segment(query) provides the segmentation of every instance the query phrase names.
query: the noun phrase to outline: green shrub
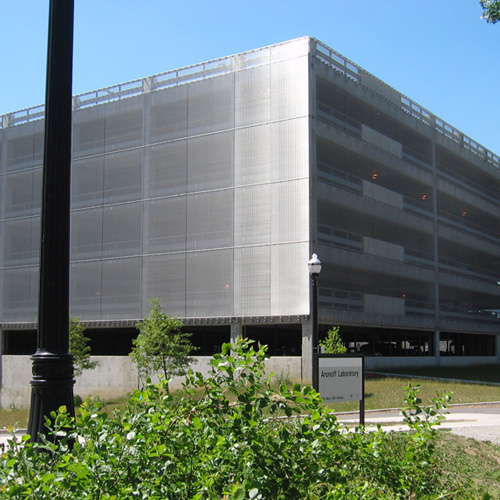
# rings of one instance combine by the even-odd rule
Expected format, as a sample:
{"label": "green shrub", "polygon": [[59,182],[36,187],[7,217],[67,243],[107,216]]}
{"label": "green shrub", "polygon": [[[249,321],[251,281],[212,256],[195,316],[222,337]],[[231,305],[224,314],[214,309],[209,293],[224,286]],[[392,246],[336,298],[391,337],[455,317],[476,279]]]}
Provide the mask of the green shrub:
{"label": "green shrub", "polygon": [[209,377],[189,371],[181,394],[168,394],[166,381],[132,393],[126,409],[108,416],[100,403],[85,401],[74,422],[63,409],[54,418],[52,432],[57,436],[56,445],[47,439],[41,444],[11,441],[0,460],[0,498],[67,499],[233,499],[330,499],[437,499],[446,493],[432,459],[433,443],[436,437],[433,427],[443,403],[443,398],[437,398],[433,406],[420,408],[415,388],[409,388],[405,412],[412,431],[403,433],[367,432],[362,428],[349,432],[340,425],[333,413],[324,407],[319,394],[309,387],[281,385],[276,391],[271,388],[270,377],[264,377],[266,347],[255,348],[251,341],[241,340],[234,345],[225,344],[221,353],[212,357]]}
{"label": "green shrub", "polygon": [[340,334],[340,326],[335,326],[330,329],[327,333],[325,338],[319,342],[320,347],[322,347],[324,353],[329,354],[343,354],[347,352],[347,348],[343,343]]}

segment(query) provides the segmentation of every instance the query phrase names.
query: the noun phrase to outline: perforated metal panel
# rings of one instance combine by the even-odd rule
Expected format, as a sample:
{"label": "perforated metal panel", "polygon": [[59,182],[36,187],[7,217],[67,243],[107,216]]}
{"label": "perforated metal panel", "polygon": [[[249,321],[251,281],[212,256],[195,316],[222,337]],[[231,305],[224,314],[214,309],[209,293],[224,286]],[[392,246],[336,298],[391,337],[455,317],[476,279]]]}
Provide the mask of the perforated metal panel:
{"label": "perforated metal panel", "polygon": [[117,101],[106,106],[105,125],[104,129],[105,143],[105,152],[109,152],[122,150],[143,145],[144,115],[144,96],[138,96],[129,99],[125,99]]}
{"label": "perforated metal panel", "polygon": [[308,82],[309,77],[308,70],[308,59],[305,55],[304,57],[294,58],[273,63],[271,67],[271,120],[287,119],[308,114],[308,105],[309,101]]}
{"label": "perforated metal panel", "polygon": [[163,306],[166,313],[172,316],[186,317],[186,253],[175,253],[167,255],[162,255],[148,256],[144,257],[143,284],[143,313],[148,310],[150,300],[155,297],[160,298]]}
{"label": "perforated metal panel", "polygon": [[[185,317],[224,317],[238,315],[303,314],[308,312],[307,279],[309,193],[308,44],[305,38],[279,49],[267,48],[190,68],[172,73],[170,80],[153,77],[142,82],[142,86],[120,87],[107,94],[99,91],[75,100],[73,135],[71,247],[71,313],[85,320],[138,319],[145,315],[150,298],[159,296],[169,314]],[[9,318],[25,319],[37,309],[32,286],[36,271],[40,203],[42,122],[30,122],[2,130],[1,179],[0,221],[3,306]]]}
{"label": "perforated metal panel", "polygon": [[103,215],[103,238],[103,256],[106,257],[112,256],[137,255],[141,254],[141,249],[142,241],[141,237],[142,215],[142,203],[130,203],[132,204],[117,205],[104,208]]}
{"label": "perforated metal panel", "polygon": [[97,205],[101,205],[103,201],[104,165],[104,156],[98,156],[79,160],[75,160],[72,165],[72,170],[71,179],[72,183],[71,192],[72,208],[92,207]]}
{"label": "perforated metal panel", "polygon": [[288,315],[309,313],[308,302],[309,277],[306,264],[309,258],[309,247],[308,242],[271,246],[271,314],[276,315]]}
{"label": "perforated metal panel", "polygon": [[234,131],[207,135],[200,137],[189,139],[188,144],[188,157],[187,186],[188,192],[196,192],[231,187],[233,183],[234,159]]}
{"label": "perforated metal panel", "polygon": [[308,241],[309,224],[308,193],[308,179],[292,181],[280,183],[271,184],[271,242],[274,244],[284,244],[292,242]]}
{"label": "perforated metal panel", "polygon": [[73,114],[72,139],[72,152],[73,158],[77,158],[104,153],[105,138],[106,106],[98,106],[89,109],[80,111]]}
{"label": "perforated metal panel", "polygon": [[150,143],[169,141],[183,138],[187,136],[188,111],[188,86],[184,85],[167,89],[161,92],[155,92],[148,97],[148,102],[150,106],[150,117],[148,129]]}
{"label": "perforated metal panel", "polygon": [[242,186],[250,184],[263,183],[269,183],[271,179],[271,167],[272,163],[271,150],[271,124],[264,124],[264,125],[239,129],[235,131],[235,167],[234,177],[236,186]]}
{"label": "perforated metal panel", "polygon": [[203,251],[187,253],[186,278],[186,316],[191,317],[204,317],[231,316],[233,309],[233,249],[225,250]]}
{"label": "perforated metal panel", "polygon": [[186,193],[187,175],[187,140],[182,140],[146,148],[146,165],[147,187],[147,193],[148,197],[152,197]]}
{"label": "perforated metal panel", "polygon": [[234,264],[235,268],[234,279],[234,314],[237,316],[267,316],[271,315],[271,271],[270,267],[271,257],[271,248],[268,244],[264,246],[253,246],[235,249],[235,257]]}
{"label": "perforated metal panel", "polygon": [[187,201],[187,196],[178,196],[169,198],[156,199],[145,202],[145,221],[144,254],[160,253],[181,252],[186,251]]}
{"label": "perforated metal panel", "polygon": [[70,313],[74,316],[80,316],[88,320],[98,320],[102,319],[102,261],[97,260],[72,263],[70,271]]}
{"label": "perforated metal panel", "polygon": [[198,135],[230,129],[234,127],[234,75],[230,74],[222,76],[210,78],[193,83],[189,85],[188,97],[189,101],[188,112],[188,130],[190,136]]}
{"label": "perforated metal panel", "polygon": [[72,213],[71,222],[71,256],[72,260],[89,259],[102,259],[103,235],[103,207],[98,207],[92,209],[82,210]]}
{"label": "perforated metal panel", "polygon": [[234,189],[235,204],[234,213],[235,218],[234,229],[234,234],[235,246],[270,245],[271,239],[272,197],[271,199],[272,186],[268,183]]}
{"label": "perforated metal panel", "polygon": [[121,202],[141,199],[142,195],[142,172],[143,154],[142,150],[135,150],[111,154],[105,156],[104,169],[104,177],[103,181],[104,189],[103,198],[105,204],[109,204]]}
{"label": "perforated metal panel", "polygon": [[187,206],[187,249],[190,251],[230,247],[233,243],[233,194],[232,190],[217,191],[188,195]]}
{"label": "perforated metal panel", "polygon": [[38,262],[38,257],[40,237],[40,217],[29,217],[24,219],[8,220],[3,223],[3,237],[2,241],[3,251],[3,262],[5,266],[30,265],[36,265]]}
{"label": "perforated metal panel", "polygon": [[269,122],[271,115],[271,75],[270,64],[240,71],[235,74],[235,123],[236,127],[241,127]]}
{"label": "perforated metal panel", "polygon": [[133,319],[141,317],[141,258],[136,257],[108,260],[102,262],[102,308],[101,319]]}
{"label": "perforated metal panel", "polygon": [[38,271],[37,267],[19,267],[10,269],[6,268],[2,269],[2,279],[1,283],[3,295],[2,307],[2,321],[6,321],[18,322],[35,321],[37,313],[38,293]]}
{"label": "perforated metal panel", "polygon": [[308,177],[309,173],[309,144],[308,139],[309,129],[308,118],[304,117],[271,124],[271,148],[269,152],[272,166],[271,175],[271,181],[289,180]]}
{"label": "perforated metal panel", "polygon": [[2,149],[5,149],[5,164],[4,171],[11,171],[19,169],[36,167],[41,165],[43,154],[43,121],[27,123],[21,127],[14,127],[7,129],[3,135],[3,142]]}
{"label": "perforated metal panel", "polygon": [[25,170],[11,175],[5,176],[5,190],[3,195],[2,212],[6,218],[30,215],[39,213],[41,205],[41,182],[42,172],[40,167],[35,169]]}

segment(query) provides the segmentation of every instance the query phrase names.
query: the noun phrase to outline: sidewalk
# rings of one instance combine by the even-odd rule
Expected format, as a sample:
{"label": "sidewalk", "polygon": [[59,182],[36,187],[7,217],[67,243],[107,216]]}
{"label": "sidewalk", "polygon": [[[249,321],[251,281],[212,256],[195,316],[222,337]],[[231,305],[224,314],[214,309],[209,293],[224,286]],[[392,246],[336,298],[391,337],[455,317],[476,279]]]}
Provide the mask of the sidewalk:
{"label": "sidewalk", "polygon": [[[0,429],[0,446],[4,443],[7,447],[7,441],[12,439],[12,433],[9,431],[5,431],[7,430]],[[15,434],[17,439],[20,440],[22,436],[26,433],[26,429],[19,429],[21,430],[16,430]]]}
{"label": "sidewalk", "polygon": [[[477,440],[491,441],[495,444],[500,444],[500,403],[495,402],[493,403],[480,404],[452,405],[449,409],[450,413],[443,415],[445,419],[441,421],[438,428],[443,429],[449,429],[452,433]],[[376,429],[377,425],[381,425],[384,431],[401,431],[408,430],[408,426],[403,423],[403,417],[399,410],[393,409],[383,410],[367,411],[365,414],[365,425],[368,430],[372,430]],[[339,421],[350,426],[359,424],[359,412],[355,412],[347,414],[338,414]]]}

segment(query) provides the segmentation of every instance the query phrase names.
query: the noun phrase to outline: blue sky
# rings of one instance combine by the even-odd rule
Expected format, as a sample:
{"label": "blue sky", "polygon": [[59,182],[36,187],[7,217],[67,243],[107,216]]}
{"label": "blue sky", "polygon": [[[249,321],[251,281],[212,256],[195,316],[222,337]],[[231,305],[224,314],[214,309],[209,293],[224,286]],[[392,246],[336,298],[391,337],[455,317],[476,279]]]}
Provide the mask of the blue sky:
{"label": "blue sky", "polygon": [[[77,94],[181,67],[304,36],[314,36],[392,86],[495,153],[500,154],[500,25],[490,25],[480,19],[481,11],[477,0],[211,0],[75,0],[75,30],[73,92]],[[0,0],[0,115],[40,104],[44,102],[47,26],[49,0]]]}

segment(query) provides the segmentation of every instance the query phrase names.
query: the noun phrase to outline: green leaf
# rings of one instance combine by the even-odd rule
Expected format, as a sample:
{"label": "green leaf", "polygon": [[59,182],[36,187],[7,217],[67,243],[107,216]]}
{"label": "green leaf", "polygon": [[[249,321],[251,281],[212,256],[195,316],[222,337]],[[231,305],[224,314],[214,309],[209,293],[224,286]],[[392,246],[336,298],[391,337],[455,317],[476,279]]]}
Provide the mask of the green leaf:
{"label": "green leaf", "polygon": [[234,486],[231,492],[231,499],[234,500],[245,500],[246,498],[246,489],[242,486]]}
{"label": "green leaf", "polygon": [[53,473],[47,473],[41,477],[42,482],[45,483],[46,483],[53,480],[55,478],[55,474]]}

